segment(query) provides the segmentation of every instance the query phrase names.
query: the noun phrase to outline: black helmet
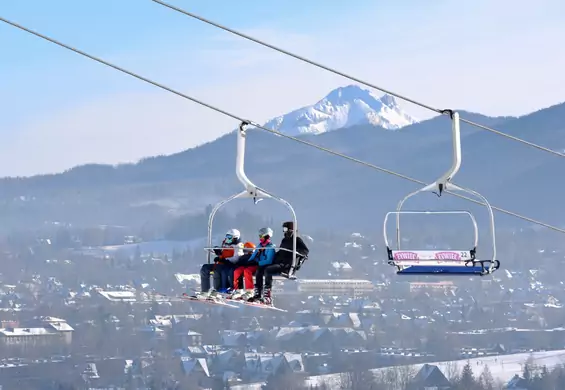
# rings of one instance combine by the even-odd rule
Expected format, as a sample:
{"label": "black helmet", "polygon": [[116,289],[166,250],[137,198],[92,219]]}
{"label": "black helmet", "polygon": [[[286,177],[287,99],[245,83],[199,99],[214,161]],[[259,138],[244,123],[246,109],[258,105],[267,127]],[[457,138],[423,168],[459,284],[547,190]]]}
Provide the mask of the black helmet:
{"label": "black helmet", "polygon": [[283,232],[285,237],[291,237],[293,233],[294,229],[294,223],[291,221],[287,222],[285,222],[282,224]]}
{"label": "black helmet", "polygon": [[282,224],[283,230],[294,230],[294,223],[291,221],[287,221],[289,222],[285,222]]}

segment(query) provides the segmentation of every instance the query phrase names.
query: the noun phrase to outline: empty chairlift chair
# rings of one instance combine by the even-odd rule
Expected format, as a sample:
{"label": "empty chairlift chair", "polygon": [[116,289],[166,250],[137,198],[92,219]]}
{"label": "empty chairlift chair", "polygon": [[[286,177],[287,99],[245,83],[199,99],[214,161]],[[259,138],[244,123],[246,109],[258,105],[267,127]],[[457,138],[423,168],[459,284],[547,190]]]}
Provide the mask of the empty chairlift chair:
{"label": "empty chairlift chair", "polygon": [[[439,274],[466,275],[487,275],[499,269],[500,263],[497,259],[495,226],[493,210],[487,199],[478,192],[455,185],[451,181],[460,168],[461,162],[461,146],[459,114],[447,109],[452,121],[453,153],[453,163],[450,169],[436,181],[422,188],[407,195],[398,203],[396,211],[388,212],[384,218],[383,231],[389,265],[395,266],[399,275],[412,274],[428,275]],[[472,245],[466,249],[417,250],[401,248],[400,219],[400,214],[460,214],[468,216],[474,228],[474,237]],[[433,192],[440,197],[447,190],[467,193],[481,200],[488,210],[489,215],[492,251],[491,258],[477,260],[477,251],[479,232],[475,217],[468,211],[403,211],[403,205],[408,199],[422,192]],[[391,214],[396,216],[396,245],[392,249],[387,233],[387,223]]]}

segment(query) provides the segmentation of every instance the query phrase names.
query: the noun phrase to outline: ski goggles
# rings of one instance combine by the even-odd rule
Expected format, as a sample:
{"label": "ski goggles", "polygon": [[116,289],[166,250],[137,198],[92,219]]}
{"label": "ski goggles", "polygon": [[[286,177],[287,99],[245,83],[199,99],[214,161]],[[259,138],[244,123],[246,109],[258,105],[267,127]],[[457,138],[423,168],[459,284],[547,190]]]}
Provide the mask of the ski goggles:
{"label": "ski goggles", "polygon": [[285,232],[285,233],[289,231],[290,229],[289,228],[285,226],[285,227],[282,228],[283,232]]}
{"label": "ski goggles", "polygon": [[265,239],[270,236],[267,234],[260,234],[259,237],[259,239]]}
{"label": "ski goggles", "polygon": [[232,241],[234,237],[232,236],[234,235],[229,234],[228,233],[225,237],[226,240],[231,241]]}

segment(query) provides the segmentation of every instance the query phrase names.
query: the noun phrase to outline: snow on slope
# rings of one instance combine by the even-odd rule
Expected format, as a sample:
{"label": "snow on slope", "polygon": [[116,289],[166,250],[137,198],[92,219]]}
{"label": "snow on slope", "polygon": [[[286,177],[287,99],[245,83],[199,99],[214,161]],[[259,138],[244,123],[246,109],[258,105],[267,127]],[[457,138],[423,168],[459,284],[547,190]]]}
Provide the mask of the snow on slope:
{"label": "snow on slope", "polygon": [[320,134],[325,132],[356,125],[369,124],[391,130],[396,130],[418,121],[401,109],[393,96],[386,94],[379,97],[372,92],[355,85],[343,86],[332,91],[324,98],[313,105],[301,108],[268,121],[265,126],[289,135],[310,134]]}
{"label": "snow on slope", "polygon": [[[523,366],[530,357],[533,358],[533,364],[539,368],[545,365],[549,369],[565,364],[565,350],[550,351],[527,353],[512,354],[473,358],[468,360],[477,378],[483,370],[485,365],[488,365],[494,380],[498,380],[506,383],[515,375],[521,375],[523,370]],[[341,387],[341,374],[330,374],[306,377],[306,386],[320,386],[323,382],[332,389]],[[446,375],[448,375],[447,363],[455,364],[455,367],[459,373],[463,367],[467,363],[467,359],[445,362],[432,362],[427,364],[436,365]],[[261,390],[261,386],[265,382],[231,386],[235,390]],[[391,367],[369,370],[375,374],[384,372]],[[422,367],[423,363],[412,365],[416,372]]]}
{"label": "snow on slope", "polygon": [[[521,375],[523,370],[523,366],[530,357],[533,358],[533,364],[540,368],[545,365],[550,370],[555,367],[565,364],[565,350],[548,351],[501,355],[475,358],[469,359],[471,366],[476,377],[484,370],[484,366],[488,365],[494,379],[507,383],[515,375]],[[319,386],[324,382],[332,388],[339,388],[341,379],[341,374],[328,374],[324,375],[312,376],[306,379],[307,386]],[[447,376],[447,363],[455,363],[459,373],[468,360],[459,360],[447,362],[432,362],[427,364],[436,365]],[[385,372],[387,368],[369,370],[374,373]],[[421,368],[423,364],[416,364],[412,366],[416,372]]]}

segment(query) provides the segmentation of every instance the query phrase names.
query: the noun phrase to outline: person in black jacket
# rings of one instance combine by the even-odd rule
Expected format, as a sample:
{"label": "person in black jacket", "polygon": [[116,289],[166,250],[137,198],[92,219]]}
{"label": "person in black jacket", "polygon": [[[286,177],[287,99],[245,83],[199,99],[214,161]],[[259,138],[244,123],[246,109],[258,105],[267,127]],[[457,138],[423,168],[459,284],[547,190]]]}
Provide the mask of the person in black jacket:
{"label": "person in black jacket", "polygon": [[[295,233],[294,228],[294,224],[291,220],[290,222],[284,222],[282,226],[284,235],[272,265],[267,266],[265,269],[264,302],[272,305],[271,292],[273,276],[291,271],[293,254],[293,238]],[[309,253],[309,249],[301,238],[302,237],[296,236],[296,250],[297,264],[301,264],[307,257]]]}

